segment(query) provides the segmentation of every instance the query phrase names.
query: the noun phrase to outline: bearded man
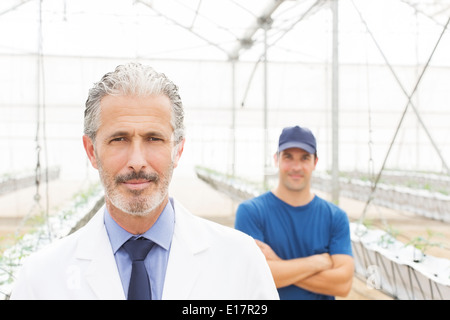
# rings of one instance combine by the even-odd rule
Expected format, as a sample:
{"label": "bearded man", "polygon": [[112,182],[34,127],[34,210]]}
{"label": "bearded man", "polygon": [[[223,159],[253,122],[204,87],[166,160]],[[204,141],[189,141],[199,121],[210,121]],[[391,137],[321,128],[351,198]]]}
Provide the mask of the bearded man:
{"label": "bearded man", "polygon": [[184,111],[177,87],[164,75],[147,66],[137,63],[118,66],[113,72],[107,73],[90,91],[86,102],[83,143],[90,162],[98,172],[105,191],[105,206],[82,228],[73,234],[53,243],[47,248],[31,256],[23,268],[12,294],[12,299],[191,299],[278,299],[274,282],[264,256],[250,237],[241,232],[200,218],[190,213],[168,194],[168,190],[173,171],[177,166],[184,148]]}

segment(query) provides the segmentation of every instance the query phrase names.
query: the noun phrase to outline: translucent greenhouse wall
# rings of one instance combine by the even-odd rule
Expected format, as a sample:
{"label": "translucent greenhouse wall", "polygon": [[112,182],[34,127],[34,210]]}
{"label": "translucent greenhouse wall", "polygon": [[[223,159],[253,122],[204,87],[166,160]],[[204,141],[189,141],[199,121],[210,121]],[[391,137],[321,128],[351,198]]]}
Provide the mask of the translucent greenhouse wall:
{"label": "translucent greenhouse wall", "polygon": [[[82,144],[84,105],[88,90],[104,74],[127,60],[85,57],[44,56],[42,62],[43,72],[39,72],[39,59],[34,55],[13,55],[1,54],[0,59],[0,146],[2,153],[0,160],[0,174],[34,169],[37,161],[37,145],[41,147],[41,166],[60,167],[61,177],[75,179],[86,177],[93,173],[85,155]],[[258,181],[264,173],[264,115],[263,72],[260,64],[253,76],[254,62],[235,62],[235,97],[233,114],[232,87],[232,63],[223,61],[141,60],[167,75],[179,85],[186,113],[187,140],[182,161],[185,167],[204,165],[223,172],[232,172],[233,139],[235,139],[235,174]],[[340,138],[340,170],[356,170],[367,172],[372,164],[375,171],[380,168],[408,100],[386,66],[345,64],[340,66],[339,125]],[[297,124],[311,128],[318,141],[319,164],[317,170],[324,171],[331,169],[331,64],[292,63],[272,62],[268,64],[268,159],[275,152],[278,137],[283,127]],[[412,100],[443,158],[450,162],[450,142],[447,138],[450,134],[450,66],[429,65]],[[444,167],[413,111],[409,108],[387,163],[387,168],[421,171],[444,172]],[[423,66],[406,66],[394,66],[407,91],[411,91]]]}

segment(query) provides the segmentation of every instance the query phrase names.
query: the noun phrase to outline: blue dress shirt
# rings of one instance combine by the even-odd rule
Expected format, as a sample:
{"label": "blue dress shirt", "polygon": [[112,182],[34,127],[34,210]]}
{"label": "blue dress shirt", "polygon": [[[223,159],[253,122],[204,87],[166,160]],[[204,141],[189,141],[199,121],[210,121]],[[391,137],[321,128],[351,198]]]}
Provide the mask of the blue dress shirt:
{"label": "blue dress shirt", "polygon": [[144,261],[150,279],[152,295],[152,300],[160,300],[162,297],[165,276],[174,228],[175,217],[172,200],[171,198],[155,223],[151,228],[141,235],[134,235],[125,230],[114,221],[105,206],[104,222],[114,254],[125,295],[127,297],[132,265],[131,260],[128,254],[122,246],[130,238],[142,236],[154,242],[155,244]]}

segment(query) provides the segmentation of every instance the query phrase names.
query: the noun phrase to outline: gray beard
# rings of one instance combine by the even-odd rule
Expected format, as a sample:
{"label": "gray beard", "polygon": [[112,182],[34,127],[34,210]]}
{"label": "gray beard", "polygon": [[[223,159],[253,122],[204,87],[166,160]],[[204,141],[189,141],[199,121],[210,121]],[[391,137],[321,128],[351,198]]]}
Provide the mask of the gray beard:
{"label": "gray beard", "polygon": [[[168,195],[168,188],[173,172],[173,165],[172,163],[168,171],[163,177],[155,173],[134,172],[126,175],[121,175],[113,178],[104,173],[100,163],[98,163],[99,173],[100,178],[105,190],[105,196],[111,203],[114,207],[130,215],[143,217],[148,215],[161,205]],[[156,185],[156,189],[154,193],[150,195],[142,195],[145,190],[128,190],[130,197],[123,194],[118,190],[117,186],[121,183],[132,179],[145,179],[150,181]]]}

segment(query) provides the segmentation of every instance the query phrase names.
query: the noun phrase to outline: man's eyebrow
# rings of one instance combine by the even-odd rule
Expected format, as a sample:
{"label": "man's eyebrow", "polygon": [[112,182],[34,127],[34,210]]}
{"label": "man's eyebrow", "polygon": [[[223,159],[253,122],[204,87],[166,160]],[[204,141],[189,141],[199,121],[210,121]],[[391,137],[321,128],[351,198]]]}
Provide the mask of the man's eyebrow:
{"label": "man's eyebrow", "polygon": [[117,131],[113,132],[105,138],[108,139],[109,139],[117,137],[127,136],[130,134],[126,131]]}
{"label": "man's eyebrow", "polygon": [[148,131],[141,135],[141,136],[146,137],[156,137],[158,138],[167,139],[167,136],[165,134],[158,131]]}
{"label": "man's eyebrow", "polygon": [[[159,131],[152,130],[141,134],[140,135],[140,136],[145,137],[154,137],[164,139],[170,139],[165,134]],[[130,132],[121,130],[113,132],[106,137],[105,140],[108,140],[113,139],[119,137],[126,137],[130,136]]]}

